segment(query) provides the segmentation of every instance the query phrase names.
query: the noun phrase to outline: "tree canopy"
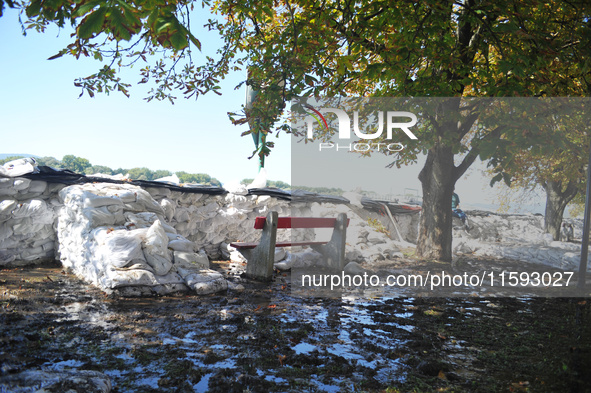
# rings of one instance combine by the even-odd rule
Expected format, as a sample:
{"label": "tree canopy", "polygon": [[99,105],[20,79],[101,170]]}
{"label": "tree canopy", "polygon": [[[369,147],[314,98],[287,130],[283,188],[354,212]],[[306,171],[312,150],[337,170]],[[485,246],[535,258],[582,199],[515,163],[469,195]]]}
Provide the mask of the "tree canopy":
{"label": "tree canopy", "polygon": [[72,42],[49,59],[53,60],[62,56],[85,57],[93,58],[102,63],[102,67],[94,74],[79,78],[74,82],[81,90],[81,94],[109,93],[115,90],[129,96],[130,83],[122,80],[118,73],[120,69],[138,65],[142,83],[150,83],[151,88],[146,99],[169,100],[173,102],[179,92],[187,98],[213,91],[219,94],[217,82],[227,74],[234,51],[231,47],[221,48],[218,59],[207,57],[197,65],[193,60],[193,50],[201,50],[202,44],[192,31],[215,30],[218,22],[210,19],[205,26],[190,25],[197,12],[206,12],[205,8],[210,6],[210,0],[195,1],[191,0],[137,0],[132,2],[115,0],[85,0],[73,2],[64,0],[47,1],[37,0],[27,0],[20,2],[9,0],[0,0],[0,17],[5,7],[18,8],[22,13],[23,34],[32,29],[42,33],[52,24],[64,29],[68,24],[73,27]]}
{"label": "tree canopy", "polygon": [[[263,103],[300,96],[487,97],[512,96],[556,96],[567,90],[582,95],[590,89],[591,4],[584,1],[527,1],[505,0],[492,2],[475,0],[455,1],[430,0],[419,2],[393,1],[372,1],[342,2],[327,0],[274,1],[263,0],[254,7],[246,0],[219,0],[216,4],[219,11],[228,17],[224,33],[237,41],[250,63],[250,84],[260,90]],[[418,153],[427,153],[426,163],[419,177],[423,187],[423,210],[418,248],[419,255],[446,260],[451,260],[451,195],[455,183],[477,157],[502,162],[513,153],[512,148],[524,149],[556,143],[561,138],[540,132],[524,135],[501,128],[475,128],[477,116],[464,110],[461,119],[445,115],[460,112],[461,100],[448,100],[434,116],[430,132],[425,132],[412,153],[396,154],[396,165],[415,161]],[[279,118],[279,111],[266,110],[270,122]],[[511,175],[501,170],[500,177]]]}
{"label": "tree canopy", "polygon": [[[30,1],[19,4],[26,13],[25,28],[42,30],[52,22],[62,27],[67,21],[77,29],[72,43],[53,58],[65,55],[93,57],[106,64],[98,73],[76,81],[84,93],[118,90],[126,95],[128,86],[117,77],[116,68],[145,61],[146,55],[156,54],[157,62],[141,69],[142,83],[154,81],[156,85],[147,99],[172,99],[175,90],[188,97],[216,89],[216,82],[231,69],[249,64],[249,86],[259,92],[259,100],[247,113],[261,124],[272,125],[280,118],[285,100],[302,96],[482,97],[588,95],[591,78],[591,3],[585,0],[500,0],[493,2],[479,0],[371,1],[343,2],[332,0],[262,0],[255,3],[249,0],[214,0],[213,7],[225,20],[209,22],[208,27],[219,30],[224,42],[217,59],[207,58],[202,65],[193,64],[190,47],[200,48],[200,41],[191,31],[191,13],[196,3],[192,1],[139,0],[132,2],[97,0],[72,3],[58,0],[53,2]],[[478,128],[475,115],[469,111],[461,111],[461,100],[448,100],[432,118],[432,127],[408,155],[395,154],[395,165],[403,165],[416,160],[417,154],[427,154],[426,163],[420,175],[424,199],[418,255],[446,260],[451,259],[451,216],[449,207],[454,184],[478,156],[495,164],[504,162],[513,152],[512,148],[527,149],[535,145],[561,143],[561,136],[540,132],[523,135],[498,128]],[[232,116],[236,123],[248,121],[244,114]],[[461,118],[446,117],[446,113],[461,113]],[[500,177],[512,175],[501,167]],[[16,6],[14,2],[6,1],[0,5]],[[210,1],[204,0],[200,6],[210,6]]]}

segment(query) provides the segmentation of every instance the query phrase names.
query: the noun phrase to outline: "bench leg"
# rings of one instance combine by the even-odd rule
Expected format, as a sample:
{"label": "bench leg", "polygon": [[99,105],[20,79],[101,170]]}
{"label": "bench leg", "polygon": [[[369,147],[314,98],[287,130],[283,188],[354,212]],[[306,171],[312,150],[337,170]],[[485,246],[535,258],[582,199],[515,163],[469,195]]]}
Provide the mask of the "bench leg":
{"label": "bench leg", "polygon": [[272,211],[267,214],[265,225],[263,229],[261,239],[259,245],[246,254],[243,250],[243,254],[247,259],[247,263],[246,276],[253,279],[263,281],[267,281],[272,280],[273,272],[274,259],[276,240],[278,217],[278,212]]}
{"label": "bench leg", "polygon": [[340,213],[337,218],[331,239],[327,244],[323,245],[311,246],[317,251],[323,254],[329,268],[336,271],[343,271],[345,264],[345,250],[346,240],[347,218],[346,213]]}

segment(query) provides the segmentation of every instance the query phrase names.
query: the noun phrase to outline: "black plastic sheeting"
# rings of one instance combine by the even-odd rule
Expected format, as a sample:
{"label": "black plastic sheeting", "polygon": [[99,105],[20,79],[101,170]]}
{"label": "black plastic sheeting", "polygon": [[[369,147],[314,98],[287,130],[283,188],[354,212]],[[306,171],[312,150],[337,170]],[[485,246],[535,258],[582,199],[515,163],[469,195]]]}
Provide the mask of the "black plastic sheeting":
{"label": "black plastic sheeting", "polygon": [[361,197],[361,203],[364,208],[368,210],[377,212],[382,213],[386,213],[385,208],[386,206],[390,211],[393,215],[409,214],[418,214],[422,209],[420,206],[416,205],[394,203],[387,201],[375,200],[365,197]]}
{"label": "black plastic sheeting", "polygon": [[[172,191],[176,191],[188,193],[197,193],[213,195],[222,195],[228,193],[224,188],[206,185],[191,185],[179,186],[175,184],[164,182],[138,180],[124,181],[107,178],[88,176],[76,173],[66,169],[57,169],[46,166],[38,166],[38,172],[26,174],[20,176],[33,180],[41,180],[49,182],[70,185],[89,183],[97,183],[130,184],[142,187],[168,188]],[[295,189],[292,192],[272,187],[249,189],[247,195],[264,195],[295,202],[311,202],[341,204],[349,204],[350,200],[341,196],[323,195],[308,191]],[[388,207],[392,214],[415,214],[420,212],[421,207],[412,205],[396,204],[386,201],[373,200],[362,196],[361,203],[365,209],[385,213],[384,204]]]}
{"label": "black plastic sheeting", "polygon": [[32,180],[41,180],[49,182],[70,185],[101,182],[102,183],[125,184],[130,184],[145,188],[146,187],[168,188],[172,191],[177,191],[189,193],[197,193],[213,195],[221,195],[227,193],[225,188],[206,185],[191,185],[182,187],[171,183],[139,180],[124,181],[106,178],[81,175],[65,169],[56,169],[46,166],[38,166],[38,172],[26,174],[21,176]]}
{"label": "black plastic sheeting", "polygon": [[348,199],[341,196],[323,195],[303,190],[295,189],[297,190],[288,191],[276,188],[269,187],[265,188],[248,189],[248,195],[268,195],[280,199],[289,200],[295,202],[315,202],[322,203],[345,204],[351,203]]}

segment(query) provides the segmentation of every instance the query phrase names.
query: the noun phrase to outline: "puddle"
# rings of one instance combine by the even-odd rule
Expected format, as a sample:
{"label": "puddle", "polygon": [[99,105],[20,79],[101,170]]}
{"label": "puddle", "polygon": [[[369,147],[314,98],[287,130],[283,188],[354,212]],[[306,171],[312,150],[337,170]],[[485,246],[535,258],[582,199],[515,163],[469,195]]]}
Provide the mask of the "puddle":
{"label": "puddle", "polygon": [[308,343],[302,342],[291,348],[297,353],[295,354],[307,354],[314,351],[318,349],[317,346]]}
{"label": "puddle", "polygon": [[196,393],[197,392],[207,392],[210,379],[214,374],[212,373],[207,373],[209,374],[204,375],[199,382],[199,383],[193,386]]}

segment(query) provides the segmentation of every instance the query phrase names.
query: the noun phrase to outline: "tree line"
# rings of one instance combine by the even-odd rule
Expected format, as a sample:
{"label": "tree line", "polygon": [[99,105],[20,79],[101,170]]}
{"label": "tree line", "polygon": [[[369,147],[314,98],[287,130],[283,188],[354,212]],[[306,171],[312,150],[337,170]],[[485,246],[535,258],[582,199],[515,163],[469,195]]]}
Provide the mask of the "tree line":
{"label": "tree line", "polygon": [[[66,169],[78,173],[88,175],[100,174],[115,175],[119,174],[126,175],[133,180],[154,180],[172,175],[173,173],[168,170],[154,170],[144,167],[136,167],[128,169],[121,168],[113,169],[107,166],[101,165],[92,165],[88,159],[71,155],[66,155],[60,160],[50,156],[42,157],[34,157],[38,165],[52,167],[58,169]],[[181,183],[196,183],[221,187],[222,183],[217,179],[207,174],[199,173],[190,173],[183,171],[175,172]],[[268,180],[266,186],[287,190],[291,188],[290,184],[282,181],[278,181]],[[25,156],[16,155],[0,159],[0,166],[15,159],[25,158]],[[249,184],[255,179],[249,178],[241,180],[241,184]],[[320,189],[314,192],[322,193],[323,189]],[[342,189],[339,194],[342,194]]]}
{"label": "tree line", "polygon": [[[42,157],[34,157],[38,165],[52,167],[58,169],[66,169],[80,174],[91,175],[98,174],[115,175],[119,174],[126,175],[133,180],[147,180],[149,181],[173,175],[171,171],[162,169],[158,170],[152,170],[146,167],[122,168],[113,169],[107,166],[101,165],[92,165],[88,159],[71,155],[66,155],[60,160],[50,156]],[[196,183],[222,187],[222,183],[217,179],[207,174],[199,173],[190,173],[183,171],[175,172],[181,183]],[[9,161],[25,157],[23,156],[13,156],[0,160],[0,166]]]}

